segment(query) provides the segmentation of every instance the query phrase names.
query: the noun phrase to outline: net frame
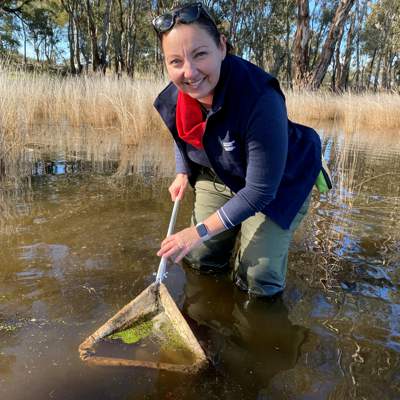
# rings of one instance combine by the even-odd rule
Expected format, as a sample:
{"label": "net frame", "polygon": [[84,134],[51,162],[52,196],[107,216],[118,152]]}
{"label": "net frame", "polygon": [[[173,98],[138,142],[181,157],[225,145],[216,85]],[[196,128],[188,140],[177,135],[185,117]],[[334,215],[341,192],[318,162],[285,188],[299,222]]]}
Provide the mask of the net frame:
{"label": "net frame", "polygon": [[[154,282],[139,294],[137,297],[127,304],[117,313],[80,344],[79,349],[80,359],[89,365],[96,366],[129,367],[139,367],[164,370],[192,374],[197,373],[208,365],[208,361],[204,352],[183,316],[163,283]],[[187,348],[193,355],[193,362],[189,364],[176,364],[164,362],[150,361],[98,356],[95,349],[96,344],[108,336],[118,331],[125,329],[141,319],[158,312],[164,312]]]}

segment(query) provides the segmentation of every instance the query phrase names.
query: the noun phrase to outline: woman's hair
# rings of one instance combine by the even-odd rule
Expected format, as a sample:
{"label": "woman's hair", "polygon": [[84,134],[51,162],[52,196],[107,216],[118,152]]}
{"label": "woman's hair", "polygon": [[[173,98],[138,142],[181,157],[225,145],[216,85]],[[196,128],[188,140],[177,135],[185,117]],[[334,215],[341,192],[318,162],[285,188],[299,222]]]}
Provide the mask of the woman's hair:
{"label": "woman's hair", "polygon": [[[219,30],[215,21],[206,14],[211,14],[206,6],[202,2],[202,7],[207,10],[205,14],[205,12],[201,12],[198,19],[186,25],[196,24],[202,29],[208,33],[218,47],[220,46],[220,39],[222,34]],[[189,2],[183,2],[179,4],[175,4],[175,7],[170,11],[172,12],[179,9],[197,3]],[[226,45],[227,53],[231,52],[233,48],[231,44],[227,41]],[[164,34],[168,33],[169,31],[161,33],[157,33],[161,43],[163,38]],[[175,22],[174,26],[171,30],[177,25],[185,24],[186,23],[181,23],[178,18]]]}

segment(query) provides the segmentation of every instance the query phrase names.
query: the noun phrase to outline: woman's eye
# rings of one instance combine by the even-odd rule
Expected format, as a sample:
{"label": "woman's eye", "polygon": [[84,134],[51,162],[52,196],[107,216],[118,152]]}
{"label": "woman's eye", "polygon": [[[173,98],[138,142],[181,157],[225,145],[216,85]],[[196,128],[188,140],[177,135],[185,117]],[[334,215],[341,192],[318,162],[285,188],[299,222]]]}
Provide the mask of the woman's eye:
{"label": "woman's eye", "polygon": [[171,59],[169,63],[172,65],[176,65],[180,63],[180,60],[176,59]]}
{"label": "woman's eye", "polygon": [[202,51],[197,53],[196,52],[195,57],[201,57],[206,55],[207,53],[204,51]]}

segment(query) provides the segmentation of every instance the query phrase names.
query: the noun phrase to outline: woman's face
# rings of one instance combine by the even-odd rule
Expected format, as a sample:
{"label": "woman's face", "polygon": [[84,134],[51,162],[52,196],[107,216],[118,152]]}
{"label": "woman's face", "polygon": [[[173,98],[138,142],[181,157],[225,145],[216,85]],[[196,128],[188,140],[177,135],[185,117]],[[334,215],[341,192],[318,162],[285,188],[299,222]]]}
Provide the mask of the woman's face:
{"label": "woman's face", "polygon": [[222,35],[218,46],[208,32],[203,29],[197,24],[178,24],[170,31],[163,36],[162,45],[168,74],[172,82],[182,91],[203,103],[211,105],[214,91],[219,79],[221,64],[226,54],[226,40]]}

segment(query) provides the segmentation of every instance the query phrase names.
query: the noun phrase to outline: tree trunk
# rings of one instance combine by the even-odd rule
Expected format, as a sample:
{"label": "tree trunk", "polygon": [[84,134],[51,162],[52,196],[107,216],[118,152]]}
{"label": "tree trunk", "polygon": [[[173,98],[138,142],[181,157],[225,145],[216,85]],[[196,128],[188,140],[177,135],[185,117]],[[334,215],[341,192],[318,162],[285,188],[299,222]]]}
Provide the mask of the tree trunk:
{"label": "tree trunk", "polygon": [[286,53],[284,49],[279,50],[281,51],[278,50],[274,52],[274,62],[271,69],[270,70],[271,75],[278,77],[281,69],[284,64],[286,57]]}
{"label": "tree trunk", "polygon": [[364,0],[364,4],[360,12],[360,5],[359,0],[357,0],[356,11],[357,18],[356,41],[356,66],[355,79],[356,89],[358,92],[363,84],[363,77],[360,76],[360,65],[361,67],[360,58],[360,44],[363,22],[365,14],[366,16],[368,2]]}
{"label": "tree trunk", "polygon": [[395,84],[400,85],[400,61],[398,60],[396,60],[393,67],[393,77]]}
{"label": "tree trunk", "polygon": [[373,54],[372,58],[371,59],[369,71],[367,79],[367,83],[366,84],[367,90],[369,89],[372,75],[374,63],[375,61],[377,50],[377,48],[375,48]]}
{"label": "tree trunk", "polygon": [[22,20],[21,23],[23,32],[24,40],[24,64],[26,67],[27,61],[27,36],[24,22]]}
{"label": "tree trunk", "polygon": [[382,51],[380,51],[379,54],[378,61],[375,74],[374,81],[374,85],[373,89],[375,93],[376,92],[378,88],[380,72],[381,68],[382,60]]}
{"label": "tree trunk", "polygon": [[335,91],[336,83],[336,69],[337,71],[336,60],[334,56],[332,59],[331,65],[332,64],[331,84],[330,85],[331,91]]}
{"label": "tree trunk", "polygon": [[123,15],[124,11],[123,10],[122,1],[118,0],[118,11],[117,9],[118,17],[117,15],[118,26],[116,26],[116,33],[114,36],[115,66],[115,70],[116,74],[120,75],[125,69],[125,62],[124,57],[123,46],[125,34],[125,29]]}
{"label": "tree trunk", "polygon": [[37,37],[35,36],[33,36],[33,45],[37,63],[41,62],[40,61],[40,48],[41,42],[39,42]]}
{"label": "tree trunk", "polygon": [[345,55],[341,73],[340,80],[338,81],[338,85],[339,91],[347,90],[350,70],[351,57],[353,52],[353,43],[355,31],[355,14],[353,14],[350,25],[347,35]]}
{"label": "tree trunk", "polygon": [[[315,44],[313,45],[314,49],[310,46],[310,51],[309,49],[310,55],[309,54],[310,61],[309,66],[309,70],[313,70],[315,66],[318,57],[320,45],[322,39],[325,33],[325,31],[327,27],[321,23],[320,22],[318,32],[316,36]],[[323,3],[320,6],[321,9],[325,9],[327,7],[326,0],[321,2]]]}
{"label": "tree trunk", "polygon": [[[77,0],[61,0],[61,4],[68,15],[68,41],[70,56],[70,73],[75,74],[81,71],[81,67],[79,59],[79,47],[78,50],[76,45],[78,32],[77,23]],[[79,63],[75,64],[75,59],[77,59]],[[76,65],[79,67],[77,72]]]}
{"label": "tree trunk", "polygon": [[81,66],[87,74],[89,72],[90,58],[86,44],[88,39],[87,33],[84,28],[84,24],[87,23],[87,18],[85,18],[86,10],[85,4],[82,2],[78,2],[77,5],[78,8],[76,22],[79,28],[79,40],[77,43],[79,46],[79,53],[83,58],[85,64]]}
{"label": "tree trunk", "polygon": [[[84,68],[86,73],[88,73],[89,72],[90,58],[85,49],[84,49],[81,44],[80,50],[80,54],[82,54],[85,63]],[[83,65],[82,68],[83,70]]]}
{"label": "tree trunk", "polygon": [[289,4],[289,0],[286,0],[286,41],[285,39],[286,57],[287,61],[286,68],[286,84],[288,88],[292,89],[293,85],[292,80],[292,64],[290,46],[290,17]]}
{"label": "tree trunk", "polygon": [[80,74],[83,68],[81,61],[80,39],[80,28],[79,19],[77,13],[77,8],[75,8],[74,16],[73,19],[75,31],[74,39],[75,53],[75,54],[77,73]]}
{"label": "tree trunk", "polygon": [[75,61],[74,39],[73,18],[71,14],[69,14],[68,25],[68,37],[70,56],[70,70],[71,74],[76,74]]}
{"label": "tree trunk", "polygon": [[88,25],[89,34],[91,42],[92,60],[92,65],[93,71],[96,71],[100,64],[100,58],[98,49],[97,38],[97,30],[94,18],[92,7],[90,0],[86,0],[86,9],[87,13]]}
{"label": "tree trunk", "polygon": [[389,67],[390,51],[386,51],[385,54],[383,62],[382,75],[382,88],[386,90],[387,88],[388,90],[388,77]]}
{"label": "tree trunk", "polygon": [[232,0],[231,3],[231,19],[229,25],[229,39],[231,40],[231,44],[234,45],[236,36],[237,15],[237,0]]}
{"label": "tree trunk", "polygon": [[342,65],[340,59],[340,54],[341,44],[343,36],[344,30],[344,26],[342,26],[339,31],[338,38],[335,51],[335,70],[333,74],[333,83],[332,90],[336,92],[339,90],[339,85],[340,79],[342,72]]}
{"label": "tree trunk", "polygon": [[345,23],[351,8],[353,5],[355,0],[340,0],[340,2],[333,18],[331,26],[320,56],[316,66],[313,72],[311,80],[308,84],[308,88],[314,90],[320,87],[329,65],[337,42],[340,30]]}
{"label": "tree trunk", "polygon": [[395,55],[392,48],[387,52],[384,63],[384,68],[382,72],[382,85],[384,89],[389,90],[391,89],[392,83],[392,72],[393,62]]}
{"label": "tree trunk", "polygon": [[308,73],[309,51],[309,45],[308,45],[310,37],[309,22],[309,4],[308,0],[297,0],[298,11],[297,20],[297,28],[293,45],[293,80],[294,86],[300,88],[304,86],[306,82]]}
{"label": "tree trunk", "polygon": [[107,0],[104,14],[103,19],[103,27],[101,43],[100,52],[100,60],[102,72],[105,74],[107,66],[107,56],[108,46],[110,34],[110,19],[112,3],[112,0]]}
{"label": "tree trunk", "polygon": [[[393,14],[397,14],[399,10],[400,4],[393,10],[388,10],[385,17],[384,26],[383,48],[381,50],[380,55],[380,59],[383,58],[383,62],[382,79],[381,85],[384,89],[388,89],[388,78],[389,64],[391,64],[391,57],[392,51],[393,41],[392,37],[395,30],[393,26]],[[378,82],[378,78],[376,75],[375,79],[375,83],[374,87],[376,87]],[[379,67],[381,67],[381,63],[378,63]]]}
{"label": "tree trunk", "polygon": [[129,75],[132,79],[134,75],[135,65],[136,37],[137,29],[136,25],[137,7],[137,0],[129,1],[129,11],[127,25],[127,40],[126,63],[126,68],[128,76]]}

